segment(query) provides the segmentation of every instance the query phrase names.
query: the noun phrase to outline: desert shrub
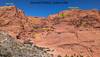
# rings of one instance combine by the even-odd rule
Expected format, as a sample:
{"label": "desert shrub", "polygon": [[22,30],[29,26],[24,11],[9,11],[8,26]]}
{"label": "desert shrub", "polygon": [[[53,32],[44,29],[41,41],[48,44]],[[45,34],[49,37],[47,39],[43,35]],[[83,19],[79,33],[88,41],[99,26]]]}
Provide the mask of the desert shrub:
{"label": "desert shrub", "polygon": [[78,56],[81,57],[83,57],[83,55]]}
{"label": "desert shrub", "polygon": [[67,54],[63,57],[69,57]]}
{"label": "desert shrub", "polygon": [[63,57],[85,57],[82,55],[76,55],[76,54],[68,56],[67,54]]}
{"label": "desert shrub", "polygon": [[63,13],[58,15],[61,17],[64,17],[65,15]]}
{"label": "desert shrub", "polygon": [[59,57],[61,57],[61,55],[56,56]]}
{"label": "desert shrub", "polygon": [[72,54],[70,57],[74,57]]}
{"label": "desert shrub", "polygon": [[[21,43],[19,42],[15,39],[8,35],[4,33],[0,32],[0,57],[51,57],[51,55],[45,51],[44,52],[44,48],[43,47],[39,47],[34,45],[30,45],[29,41],[28,43]],[[6,39],[8,40],[5,40]],[[2,42],[1,43],[1,41],[2,41]]]}

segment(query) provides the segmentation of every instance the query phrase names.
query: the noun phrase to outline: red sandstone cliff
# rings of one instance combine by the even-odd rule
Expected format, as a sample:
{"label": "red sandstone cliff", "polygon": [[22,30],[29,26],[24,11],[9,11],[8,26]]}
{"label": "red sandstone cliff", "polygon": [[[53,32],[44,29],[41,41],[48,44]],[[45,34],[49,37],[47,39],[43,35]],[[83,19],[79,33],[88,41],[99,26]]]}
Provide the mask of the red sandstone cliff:
{"label": "red sandstone cliff", "polygon": [[54,49],[54,51],[50,53],[53,53],[55,57],[58,55],[65,56],[66,54],[70,56],[73,55],[81,55],[85,57],[99,57],[100,55],[100,11],[94,10],[81,10],[75,9],[69,10],[65,10],[56,14],[48,16],[48,18],[34,17],[29,16],[25,16],[22,10],[18,9],[14,6],[3,6],[5,7],[0,7],[0,30],[8,32],[11,36],[20,40],[22,40],[26,41],[30,39],[31,40],[37,45],[44,47],[48,47],[49,48]]}
{"label": "red sandstone cliff", "polygon": [[[5,7],[0,7],[0,30],[2,30],[8,32],[12,37],[16,38],[20,38],[21,36],[20,35],[28,33],[30,31],[32,31],[32,27],[31,24],[30,24],[28,19],[24,14],[22,10],[18,9],[14,6],[3,6]],[[26,34],[24,38],[27,37],[28,38]]]}

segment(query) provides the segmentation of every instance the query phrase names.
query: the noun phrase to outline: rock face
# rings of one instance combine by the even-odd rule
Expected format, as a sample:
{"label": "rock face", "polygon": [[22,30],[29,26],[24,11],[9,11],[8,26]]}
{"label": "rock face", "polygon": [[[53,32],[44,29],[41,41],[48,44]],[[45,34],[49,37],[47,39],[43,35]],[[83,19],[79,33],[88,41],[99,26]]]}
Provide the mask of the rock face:
{"label": "rock face", "polygon": [[5,32],[1,32],[0,30],[0,57],[50,57],[52,56],[45,51],[44,50],[43,48],[32,45],[28,44],[23,44],[17,41],[6,33]]}
{"label": "rock face", "polygon": [[[32,29],[31,30],[32,26],[30,25],[28,18],[24,14],[22,10],[18,9],[15,6],[4,6],[4,7],[0,7],[0,29],[1,31],[5,31],[8,32],[12,37],[17,38],[19,39],[21,37],[21,39],[25,39],[25,38],[27,39],[27,38],[29,38],[29,36],[28,35],[31,35],[31,33],[30,34],[28,34],[31,31],[32,32]],[[33,38],[30,36],[30,38]],[[24,35],[25,37],[23,37]],[[28,35],[27,34],[28,34]]]}
{"label": "rock face", "polygon": [[[36,40],[37,45],[42,46],[43,46],[49,47],[54,49],[56,50],[52,53],[56,55],[53,57],[59,56],[57,55],[65,56],[67,54],[69,56],[78,56],[80,57],[81,54],[83,57],[99,57],[100,55],[100,44],[99,46],[100,42],[100,15],[99,11],[95,10],[79,10],[73,9],[71,10],[66,10],[58,13],[58,14],[51,15],[46,19],[48,19],[48,23],[47,23],[49,28],[50,28],[48,32],[41,33],[37,36],[41,36],[39,37],[41,38],[37,37],[39,40]],[[42,36],[42,34],[44,35]]]}
{"label": "rock face", "polygon": [[34,17],[29,16],[25,16],[22,10],[15,8],[17,7],[11,6],[7,6],[3,7],[0,7],[0,30],[3,31],[7,32],[14,38],[16,38],[24,42],[29,40],[33,41],[33,43],[39,46],[43,47],[47,47],[55,50],[52,52],[50,52],[54,54],[54,57],[61,56],[77,56],[82,57],[80,56],[87,57],[99,57],[100,55],[100,11],[96,10],[81,10],[77,9],[65,10],[53,15],[48,16],[48,18]]}

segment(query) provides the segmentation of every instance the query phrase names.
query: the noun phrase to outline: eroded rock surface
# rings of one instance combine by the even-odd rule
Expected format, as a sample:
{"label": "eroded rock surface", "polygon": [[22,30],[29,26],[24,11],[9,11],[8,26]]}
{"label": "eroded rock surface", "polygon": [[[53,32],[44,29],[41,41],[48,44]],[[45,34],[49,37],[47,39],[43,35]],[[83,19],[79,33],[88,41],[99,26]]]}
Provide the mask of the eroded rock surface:
{"label": "eroded rock surface", "polygon": [[0,7],[0,30],[8,32],[11,36],[20,40],[23,41],[31,40],[35,44],[42,47],[45,47],[53,49],[52,53],[51,51],[50,53],[54,54],[54,57],[57,57],[58,55],[65,56],[67,54],[69,56],[76,56],[93,57],[99,57],[100,55],[100,11],[96,10],[81,10],[77,9],[65,10],[53,15],[48,16],[48,18],[35,17],[27,16],[24,15],[23,11],[20,10],[13,6],[10,6],[6,7]]}
{"label": "eroded rock surface", "polygon": [[[29,34],[27,33],[31,32],[32,32],[32,27],[30,22],[29,24],[29,21],[27,17],[25,16],[23,11],[19,9],[14,6],[3,6],[5,7],[0,7],[0,30],[3,31],[8,32],[12,37],[20,39],[20,38],[24,40],[26,38],[27,39],[28,38],[32,38],[31,35],[31,33]],[[23,35],[26,34],[30,35],[30,37],[26,35],[27,36]],[[21,36],[26,36],[24,37]]]}
{"label": "eroded rock surface", "polygon": [[[51,29],[47,32],[46,36],[45,34],[42,35],[45,35],[44,38],[45,39],[37,40],[36,41],[37,45],[49,47],[53,48],[55,51],[52,53],[55,54],[55,57],[59,55],[64,56],[67,54],[67,55],[71,56],[75,56],[75,54],[78,56],[82,55],[84,57],[99,57],[100,55],[99,56],[100,52],[100,38],[99,40],[100,36],[99,37],[100,33],[100,15],[99,11],[95,10],[77,10],[71,9],[73,10],[67,10],[60,12],[57,14],[52,15],[48,17],[48,25],[50,28]],[[38,36],[37,38],[39,38]]]}

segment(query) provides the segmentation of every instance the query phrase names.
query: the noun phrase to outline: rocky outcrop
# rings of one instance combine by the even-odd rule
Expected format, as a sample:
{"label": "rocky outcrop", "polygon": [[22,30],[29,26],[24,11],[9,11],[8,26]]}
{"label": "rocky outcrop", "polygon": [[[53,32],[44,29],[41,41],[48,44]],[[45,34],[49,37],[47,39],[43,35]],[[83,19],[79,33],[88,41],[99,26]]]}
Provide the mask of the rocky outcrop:
{"label": "rocky outcrop", "polygon": [[96,10],[81,10],[77,9],[65,10],[53,15],[51,15],[46,18],[37,17],[25,16],[22,10],[19,9],[14,6],[7,6],[3,7],[0,7],[0,30],[3,31],[7,32],[14,38],[16,38],[23,42],[23,43],[29,40],[30,40],[35,44],[42,47],[47,47],[53,49],[54,49],[52,53],[54,54],[54,57],[57,57],[58,55],[65,56],[67,54],[69,56],[76,56],[93,57],[99,57],[100,55],[100,23],[100,11]]}
{"label": "rocky outcrop", "polygon": [[88,27],[93,28],[99,28],[100,20],[100,15],[99,11],[93,10],[77,10],[79,9],[75,10],[74,9],[72,10],[67,10],[60,12],[57,14],[52,15],[48,17],[48,21],[49,20],[54,23],[55,23],[56,26],[56,23],[61,23],[65,22],[67,25],[67,23],[71,25],[74,25],[76,27],[84,27],[84,25],[86,29],[87,27],[90,28]]}
{"label": "rocky outcrop", "polygon": [[[5,31],[8,32],[10,35],[15,38],[18,38],[18,39],[20,38],[24,40],[26,38],[27,39],[27,38],[31,38],[31,37],[27,36],[27,33],[29,33],[30,31],[32,32],[32,26],[31,26],[31,23],[30,24],[28,18],[24,14],[23,11],[15,7],[15,6],[4,6],[4,7],[0,7],[0,29],[1,31]],[[29,35],[31,36],[31,34],[28,34]],[[22,37],[22,36],[25,36],[25,37]],[[26,34],[24,35],[24,34]],[[23,34],[23,35],[22,34]],[[26,35],[26,36],[25,35]]]}
{"label": "rocky outcrop", "polygon": [[[99,56],[100,50],[100,44],[99,46],[100,41],[99,36],[100,38],[99,34],[100,36],[100,15],[99,11],[95,10],[79,10],[74,9],[70,10],[66,10],[58,13],[59,14],[50,15],[48,18],[48,25],[50,28],[50,30],[46,33],[45,31],[46,35],[44,33],[42,38],[41,36],[42,39],[44,36],[44,41],[43,39],[39,40],[36,40],[37,45],[44,46],[52,48],[56,49],[55,50],[53,54],[55,54],[55,57],[58,55],[65,56],[66,54],[70,56],[75,56],[75,54],[80,57],[81,54],[84,57],[99,57],[100,55]],[[39,38],[38,36],[37,38]]]}

